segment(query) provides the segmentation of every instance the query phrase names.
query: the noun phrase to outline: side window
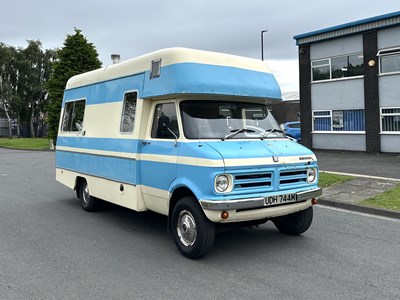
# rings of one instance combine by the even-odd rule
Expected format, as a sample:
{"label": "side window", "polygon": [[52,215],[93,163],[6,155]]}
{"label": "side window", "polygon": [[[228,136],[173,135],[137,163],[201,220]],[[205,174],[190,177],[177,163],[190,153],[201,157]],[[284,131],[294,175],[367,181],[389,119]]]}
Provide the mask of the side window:
{"label": "side window", "polygon": [[171,139],[175,139],[174,133],[179,138],[179,133],[176,112],[175,103],[166,103],[164,104],[158,104],[155,109],[153,122],[152,126],[151,137],[154,138]]}
{"label": "side window", "polygon": [[62,127],[62,131],[65,131],[76,132],[81,130],[83,126],[83,122],[86,103],[86,101],[84,100],[79,100],[75,101],[72,101],[65,104],[63,120]]}
{"label": "side window", "polygon": [[380,73],[382,74],[400,72],[400,49],[398,48],[394,48],[396,49],[392,49],[380,50],[378,53],[380,64]]}
{"label": "side window", "polygon": [[400,108],[381,108],[381,127],[383,132],[388,132],[399,133],[400,131]]}
{"label": "side window", "polygon": [[122,132],[129,133],[133,132],[135,116],[136,108],[137,96],[137,92],[130,92],[125,94],[124,98],[122,114],[120,127],[120,131]]}

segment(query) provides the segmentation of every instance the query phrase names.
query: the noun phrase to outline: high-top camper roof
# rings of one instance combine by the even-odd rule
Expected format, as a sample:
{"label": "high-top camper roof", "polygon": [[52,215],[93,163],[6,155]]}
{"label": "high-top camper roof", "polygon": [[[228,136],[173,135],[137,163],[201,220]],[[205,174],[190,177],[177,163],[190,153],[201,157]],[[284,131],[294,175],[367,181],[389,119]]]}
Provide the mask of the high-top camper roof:
{"label": "high-top camper roof", "polygon": [[[272,99],[281,99],[280,89],[270,69],[264,61],[243,57],[220,53],[182,48],[169,48],[154,52],[99,69],[72,77],[67,83],[66,90],[72,89],[134,75],[144,74],[144,83],[141,98],[148,98],[173,94],[207,94],[232,95],[267,98]],[[152,76],[151,71],[153,62],[159,62],[159,76]]]}

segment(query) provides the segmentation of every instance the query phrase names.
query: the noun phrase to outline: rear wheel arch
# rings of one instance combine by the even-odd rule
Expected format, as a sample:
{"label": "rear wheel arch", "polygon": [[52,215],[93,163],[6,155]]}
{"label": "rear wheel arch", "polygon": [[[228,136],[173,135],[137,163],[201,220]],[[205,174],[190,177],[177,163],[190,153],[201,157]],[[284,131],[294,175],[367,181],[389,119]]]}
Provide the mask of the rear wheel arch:
{"label": "rear wheel arch", "polygon": [[86,211],[90,212],[94,212],[97,208],[100,200],[90,194],[89,185],[86,179],[82,177],[78,177],[76,183],[76,192],[81,203],[82,208]]}
{"label": "rear wheel arch", "polygon": [[83,177],[79,176],[77,176],[75,180],[75,184],[74,189],[76,193],[77,198],[79,198],[80,192],[80,188],[82,184],[82,181],[87,180]]}

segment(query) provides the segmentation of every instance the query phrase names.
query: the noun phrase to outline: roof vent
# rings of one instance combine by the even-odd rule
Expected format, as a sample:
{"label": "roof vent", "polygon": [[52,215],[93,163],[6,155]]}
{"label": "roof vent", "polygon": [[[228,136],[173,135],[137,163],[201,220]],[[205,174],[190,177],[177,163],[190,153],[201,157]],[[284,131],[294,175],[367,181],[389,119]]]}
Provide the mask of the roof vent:
{"label": "roof vent", "polygon": [[150,79],[156,78],[160,77],[161,67],[161,58],[153,60],[151,62]]}
{"label": "roof vent", "polygon": [[118,64],[120,61],[120,55],[118,54],[111,54],[111,57],[113,64]]}

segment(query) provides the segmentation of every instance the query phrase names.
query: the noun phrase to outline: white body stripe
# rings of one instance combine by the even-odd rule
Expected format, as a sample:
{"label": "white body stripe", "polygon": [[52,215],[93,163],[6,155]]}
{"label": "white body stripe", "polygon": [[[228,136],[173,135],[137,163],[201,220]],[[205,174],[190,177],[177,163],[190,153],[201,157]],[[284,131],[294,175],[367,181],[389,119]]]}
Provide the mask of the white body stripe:
{"label": "white body stripe", "polygon": [[[299,156],[287,156],[279,157],[279,162],[274,162],[273,158],[269,157],[263,158],[245,158],[218,160],[214,160],[201,158],[164,155],[150,154],[143,154],[97,150],[60,146],[56,148],[59,150],[80,153],[107,156],[117,157],[140,160],[164,163],[180,163],[178,164],[206,167],[231,167],[254,166],[266,165],[287,164],[300,163]],[[308,156],[313,159],[302,160],[301,162],[316,161],[315,155]]]}
{"label": "white body stripe", "polygon": [[63,146],[57,146],[57,149],[63,151],[67,151],[76,153],[89,154],[105,156],[117,157],[122,158],[134,159],[138,158],[136,153],[118,152],[113,151],[97,150],[78,148],[69,147]]}
{"label": "white body stripe", "polygon": [[121,185],[122,183],[106,179],[62,169],[56,168],[56,179],[72,189],[76,188],[76,178],[81,177],[85,178],[88,184],[89,189],[92,196],[105,200],[124,207],[138,211],[143,211],[147,210],[142,198],[141,187],[129,184],[123,184],[123,192],[121,192]]}

